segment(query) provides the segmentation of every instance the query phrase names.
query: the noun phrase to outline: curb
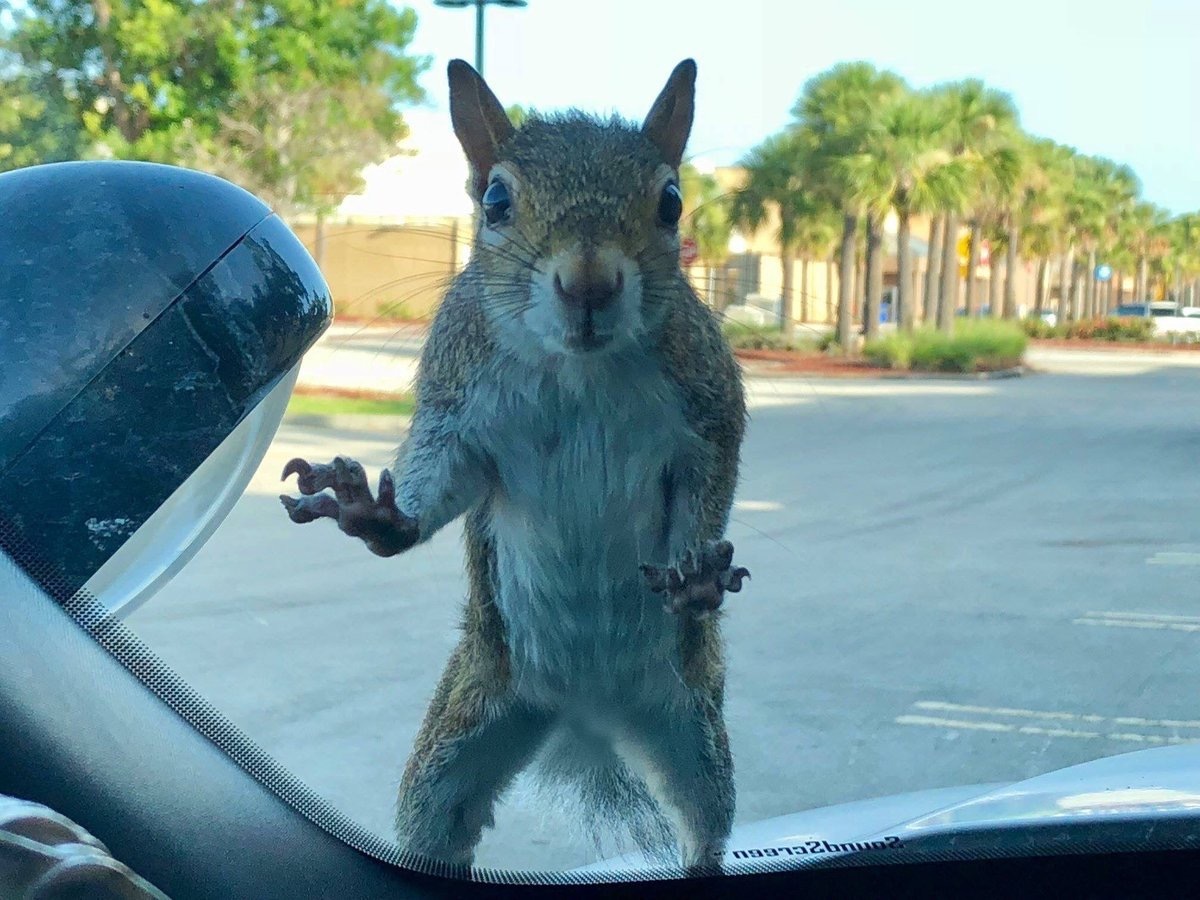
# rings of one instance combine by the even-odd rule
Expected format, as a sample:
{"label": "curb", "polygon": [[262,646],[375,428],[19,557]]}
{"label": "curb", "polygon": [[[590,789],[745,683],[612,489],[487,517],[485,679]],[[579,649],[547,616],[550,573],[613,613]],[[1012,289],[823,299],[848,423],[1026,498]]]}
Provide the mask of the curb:
{"label": "curb", "polygon": [[825,371],[800,371],[778,370],[769,366],[751,367],[743,364],[744,375],[772,379],[802,378],[835,381],[876,380],[897,381],[983,381],[1016,378],[1037,373],[1027,365],[1007,369],[971,373],[937,372],[906,372],[881,368],[876,371],[859,369],[849,370],[845,373]]}

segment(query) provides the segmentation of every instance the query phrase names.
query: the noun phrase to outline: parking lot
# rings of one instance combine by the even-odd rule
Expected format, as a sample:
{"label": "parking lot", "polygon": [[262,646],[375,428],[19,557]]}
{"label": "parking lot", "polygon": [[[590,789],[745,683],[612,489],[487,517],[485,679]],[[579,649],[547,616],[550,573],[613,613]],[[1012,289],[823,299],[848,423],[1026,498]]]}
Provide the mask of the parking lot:
{"label": "parking lot", "polygon": [[[738,780],[740,822],[828,804],[936,786],[1017,779],[1096,757],[1200,737],[1200,587],[1200,370],[1189,356],[1047,353],[1034,361],[1049,373],[995,381],[752,379],[752,419],[730,536],[754,580],[727,604],[728,715]],[[399,435],[285,424],[245,497],[195,561],[128,623],[184,677],[318,792],[365,825],[387,835],[398,776],[441,666],[453,644],[464,585],[457,527],[399,559],[379,560],[326,524],[290,526],[276,499],[283,460],[352,455],[372,469],[387,464]],[[542,804],[521,781],[505,801],[479,852],[479,864],[509,868],[565,867],[591,861],[596,852],[553,806]]]}

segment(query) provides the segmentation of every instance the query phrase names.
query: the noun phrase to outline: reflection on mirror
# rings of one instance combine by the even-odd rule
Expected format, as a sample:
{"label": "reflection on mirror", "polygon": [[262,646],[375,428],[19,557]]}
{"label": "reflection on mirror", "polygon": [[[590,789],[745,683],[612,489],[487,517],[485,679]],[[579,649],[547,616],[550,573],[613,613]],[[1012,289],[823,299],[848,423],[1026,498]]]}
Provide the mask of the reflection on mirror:
{"label": "reflection on mirror", "polygon": [[148,600],[196,554],[238,501],[262,459],[275,434],[291,396],[299,370],[298,365],[280,379],[278,383],[214,451],[87,582],[83,589],[120,617],[124,617]]}

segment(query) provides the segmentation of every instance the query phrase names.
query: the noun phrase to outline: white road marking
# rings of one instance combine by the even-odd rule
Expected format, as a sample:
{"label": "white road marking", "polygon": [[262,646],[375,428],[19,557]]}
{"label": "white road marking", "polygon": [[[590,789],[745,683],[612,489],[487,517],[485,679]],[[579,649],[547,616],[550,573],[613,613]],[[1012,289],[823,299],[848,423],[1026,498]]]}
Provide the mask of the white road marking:
{"label": "white road marking", "polygon": [[1084,615],[1089,616],[1118,617],[1122,618],[1169,622],[1174,621],[1200,623],[1200,616],[1194,616],[1114,611],[1089,611]]}
{"label": "white road marking", "polygon": [[1100,732],[1088,732],[1070,729],[1052,728],[1044,728],[1036,726],[1022,726],[1017,730],[1023,734],[1032,734],[1056,737],[1070,737],[1090,739],[1098,738],[1102,736]]}
{"label": "white road marking", "polygon": [[1047,720],[1062,720],[1092,722],[1102,722],[1106,718],[1102,716],[1053,711],[1041,711],[1018,708],[977,706],[935,701],[918,701],[912,706],[924,710],[933,710],[951,712],[972,713],[986,715],[1028,718]]}
{"label": "white road marking", "polygon": [[1016,726],[1009,724],[990,722],[978,722],[913,715],[902,715],[895,719],[896,724],[925,725],[948,728],[1008,732],[1015,731]]}
{"label": "white road marking", "polygon": [[736,509],[748,511],[775,511],[783,509],[783,504],[773,501],[740,500],[734,503]]}
{"label": "white road marking", "polygon": [[1192,616],[1130,612],[1102,611],[1089,611],[1084,616],[1073,620],[1074,624],[1159,630],[1170,630],[1186,632],[1200,632],[1200,617]]}
{"label": "white road marking", "polygon": [[1200,631],[1200,625],[1194,624],[1147,622],[1113,619],[1090,619],[1083,618],[1073,620],[1073,624],[1113,627],[1119,627],[1155,630],[1171,630],[1187,632],[1193,632]]}
{"label": "white road marking", "polygon": [[[934,727],[955,730],[970,730],[1000,733],[1012,733],[1088,740],[1105,739],[1110,741],[1160,745],[1200,742],[1200,735],[1152,734],[1123,730],[1129,726],[1151,728],[1200,729],[1200,720],[1152,719],[1141,717],[1109,717],[1092,714],[959,704],[941,701],[917,701],[912,706],[917,710],[955,714],[960,717],[907,714],[896,717],[895,724]],[[994,720],[998,718],[1038,720],[1044,723],[1055,722],[1075,722],[1091,724],[1093,729],[1072,728],[1042,724],[1023,724]],[[966,716],[976,716],[989,718],[963,718]]]}
{"label": "white road marking", "polygon": [[1200,566],[1200,553],[1192,552],[1159,552],[1146,559],[1146,565]]}

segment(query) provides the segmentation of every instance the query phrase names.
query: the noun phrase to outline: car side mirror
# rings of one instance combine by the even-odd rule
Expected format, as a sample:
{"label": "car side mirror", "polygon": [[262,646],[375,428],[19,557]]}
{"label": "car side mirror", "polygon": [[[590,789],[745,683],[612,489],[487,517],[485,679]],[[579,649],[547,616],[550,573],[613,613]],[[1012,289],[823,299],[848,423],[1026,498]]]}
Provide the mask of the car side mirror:
{"label": "car side mirror", "polygon": [[106,161],[43,165],[0,175],[0,474],[0,549],[60,603],[85,591],[122,615],[144,601],[195,553],[228,512],[255,470],[283,414],[303,354],[330,324],[333,309],[328,287],[307,251],[283,222],[251,194],[219,178],[181,168],[145,163]]}

